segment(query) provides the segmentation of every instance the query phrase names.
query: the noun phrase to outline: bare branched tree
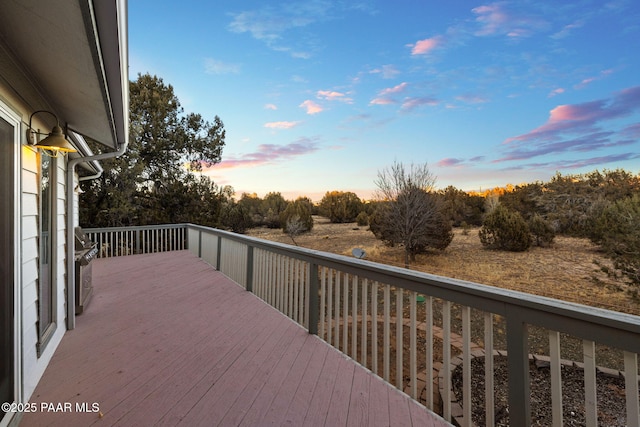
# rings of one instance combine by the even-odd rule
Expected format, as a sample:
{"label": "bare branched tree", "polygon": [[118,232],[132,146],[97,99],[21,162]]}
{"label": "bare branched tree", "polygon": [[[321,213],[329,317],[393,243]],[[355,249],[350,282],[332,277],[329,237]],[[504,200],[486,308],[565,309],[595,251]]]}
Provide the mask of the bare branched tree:
{"label": "bare branched tree", "polygon": [[392,245],[398,244],[404,246],[405,258],[405,267],[409,267],[409,260],[415,260],[415,254],[422,252],[428,247],[439,249],[447,248],[452,239],[451,224],[446,219],[443,213],[443,208],[440,198],[433,192],[436,179],[429,169],[427,164],[412,164],[407,168],[401,163],[395,162],[392,166],[379,172],[375,183],[378,188],[376,195],[380,202],[371,229],[379,238]]}
{"label": "bare branched tree", "polygon": [[291,217],[286,221],[285,229],[286,233],[291,239],[296,246],[298,246],[297,242],[296,242],[294,238],[306,231],[308,231],[308,227],[304,223],[298,215],[295,215]]}

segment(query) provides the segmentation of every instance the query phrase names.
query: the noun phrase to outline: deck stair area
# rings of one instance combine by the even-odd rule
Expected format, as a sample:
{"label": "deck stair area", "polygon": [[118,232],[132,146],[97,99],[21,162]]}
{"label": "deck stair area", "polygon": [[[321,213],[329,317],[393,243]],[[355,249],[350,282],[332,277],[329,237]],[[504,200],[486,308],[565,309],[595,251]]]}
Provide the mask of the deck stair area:
{"label": "deck stair area", "polygon": [[[268,305],[187,250],[95,260],[93,266],[95,293],[87,311],[77,318],[77,327],[65,336],[31,399],[35,403],[70,403],[72,410],[65,412],[40,411],[25,414],[20,426],[57,425],[61,426],[238,425],[322,425],[333,426],[371,425],[444,426],[448,423]],[[76,412],[76,404],[84,404],[85,412]]]}

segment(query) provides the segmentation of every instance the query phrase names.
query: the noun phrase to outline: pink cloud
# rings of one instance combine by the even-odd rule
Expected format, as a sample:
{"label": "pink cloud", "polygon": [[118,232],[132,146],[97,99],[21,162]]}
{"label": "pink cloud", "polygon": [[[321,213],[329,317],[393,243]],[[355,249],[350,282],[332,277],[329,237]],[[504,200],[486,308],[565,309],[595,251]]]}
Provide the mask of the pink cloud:
{"label": "pink cloud", "polygon": [[397,100],[393,99],[390,95],[401,93],[408,87],[408,83],[404,82],[393,87],[384,89],[379,92],[377,97],[370,101],[369,105],[384,105],[397,104],[398,102]]}
{"label": "pink cloud", "polygon": [[515,142],[524,142],[538,140],[545,140],[557,138],[562,132],[581,132],[585,130],[592,131],[594,126],[600,122],[626,116],[640,109],[640,85],[617,92],[612,98],[570,105],[560,105],[554,108],[550,112],[549,118],[545,124],[525,134],[509,138],[503,142],[509,144]]}
{"label": "pink cloud", "polygon": [[454,158],[445,158],[436,163],[436,166],[443,167],[450,167],[458,165],[463,162],[463,160]]}
{"label": "pink cloud", "polygon": [[610,98],[570,105],[559,105],[551,110],[547,122],[527,133],[506,139],[503,144],[507,145],[505,156],[494,162],[528,159],[539,156],[568,152],[586,152],[602,149],[628,145],[636,142],[634,135],[638,128],[637,124],[629,125],[621,130],[610,129],[602,130],[600,125],[606,122],[619,119],[640,112],[640,86],[635,86],[616,93]]}
{"label": "pink cloud", "polygon": [[305,100],[304,102],[299,105],[299,107],[306,109],[306,114],[312,115],[315,114],[322,112],[323,110],[322,106],[310,100]]}
{"label": "pink cloud", "polygon": [[288,129],[292,128],[296,126],[301,122],[298,121],[280,121],[276,122],[269,122],[264,124],[264,127],[274,129]]}
{"label": "pink cloud", "polygon": [[403,101],[402,106],[402,110],[407,111],[411,111],[417,108],[425,105],[432,106],[438,105],[439,101],[437,99],[430,97],[415,97],[411,98],[407,98]]}
{"label": "pink cloud", "polygon": [[480,27],[475,34],[479,36],[504,35],[513,38],[519,38],[529,36],[534,32],[538,30],[547,28],[548,24],[537,17],[531,16],[518,15],[506,8],[504,2],[497,2],[490,4],[477,7],[471,10],[477,15],[476,20]]}
{"label": "pink cloud", "polygon": [[395,104],[399,103],[395,100],[388,98],[374,98],[374,99],[370,101],[369,105],[387,105]]}
{"label": "pink cloud", "polygon": [[354,100],[346,96],[346,94],[335,91],[321,90],[316,93],[317,98],[326,100],[331,101],[339,101],[347,103],[352,103]]}
{"label": "pink cloud", "polygon": [[276,110],[278,109],[276,105],[274,104],[266,104],[264,107],[265,109],[270,110]]}
{"label": "pink cloud", "polygon": [[413,47],[411,53],[413,55],[425,55],[430,53],[442,44],[442,37],[437,36],[434,37],[417,41],[414,45],[409,45]]}
{"label": "pink cloud", "polygon": [[563,88],[556,88],[549,93],[548,97],[550,98],[561,94],[565,92],[565,89]]}
{"label": "pink cloud", "polygon": [[249,153],[233,158],[225,159],[220,163],[208,169],[210,170],[219,169],[227,169],[241,167],[257,166],[278,161],[291,159],[297,157],[315,152],[320,148],[317,139],[302,138],[294,142],[285,145],[265,144],[260,144],[255,152]]}
{"label": "pink cloud", "polygon": [[403,82],[391,88],[387,88],[380,91],[379,95],[381,96],[385,96],[390,94],[394,94],[403,92],[407,87],[409,83]]}

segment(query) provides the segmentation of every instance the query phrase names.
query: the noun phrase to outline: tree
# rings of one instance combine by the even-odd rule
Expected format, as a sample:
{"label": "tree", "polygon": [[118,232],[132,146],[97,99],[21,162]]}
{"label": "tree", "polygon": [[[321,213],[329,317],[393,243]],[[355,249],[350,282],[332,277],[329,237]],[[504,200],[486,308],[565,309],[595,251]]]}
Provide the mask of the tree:
{"label": "tree", "polygon": [[332,191],[326,193],[323,197],[319,205],[320,213],[334,223],[339,223],[354,222],[357,216],[361,211],[363,207],[363,204],[359,197],[353,192]]}
{"label": "tree", "polygon": [[479,235],[482,245],[490,249],[498,249],[517,252],[521,251],[525,251],[531,246],[531,236],[528,225],[519,212],[511,211],[503,205],[498,205],[487,215],[479,232]]}
{"label": "tree", "polygon": [[284,198],[279,192],[270,192],[263,198],[261,209],[261,214],[263,218],[263,223],[270,228],[281,228],[282,224],[280,216],[288,206],[288,202]]}
{"label": "tree", "polygon": [[[139,74],[137,80],[130,83],[130,141],[126,152],[120,157],[103,161],[104,172],[100,178],[84,183],[81,198],[81,224],[91,226],[111,226],[153,224],[165,222],[202,221],[209,225],[217,225],[222,193],[208,177],[196,177],[195,173],[220,161],[225,138],[223,122],[216,115],[212,122],[205,121],[201,115],[193,113],[185,114],[171,85],[166,85],[160,77]],[[93,152],[99,152],[100,148],[96,145]]]}
{"label": "tree", "polygon": [[450,221],[446,218],[443,204],[440,198],[433,192],[436,179],[429,169],[427,164],[411,164],[407,170],[402,163],[395,162],[392,166],[379,172],[375,182],[378,189],[376,196],[380,201],[369,226],[376,236],[391,245],[402,245],[405,253],[405,267],[409,268],[409,260],[415,260],[415,255],[424,251],[428,248],[443,249],[449,245],[453,237]]}
{"label": "tree", "polygon": [[[611,203],[604,208],[596,220],[590,236],[591,240],[602,247],[606,254],[614,261],[614,265],[622,271],[636,286],[640,285],[640,226],[640,194],[635,195]],[[636,296],[640,295],[640,290],[636,289]]]}

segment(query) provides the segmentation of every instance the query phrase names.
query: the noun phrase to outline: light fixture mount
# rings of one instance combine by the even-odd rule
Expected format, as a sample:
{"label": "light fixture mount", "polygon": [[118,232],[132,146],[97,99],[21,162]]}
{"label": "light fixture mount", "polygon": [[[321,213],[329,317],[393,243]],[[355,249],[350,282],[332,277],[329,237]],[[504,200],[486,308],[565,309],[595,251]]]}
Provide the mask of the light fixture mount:
{"label": "light fixture mount", "polygon": [[[58,117],[53,113],[47,110],[39,110],[34,112],[30,115],[28,128],[27,131],[27,139],[29,144],[40,150],[45,154],[52,157],[57,157],[60,155],[64,155],[69,152],[78,152],[67,140],[65,134],[59,124]],[[45,135],[38,132],[32,128],[32,119],[35,114],[44,112],[50,114],[56,119],[56,123],[49,135],[40,141],[36,141],[36,135]]]}

